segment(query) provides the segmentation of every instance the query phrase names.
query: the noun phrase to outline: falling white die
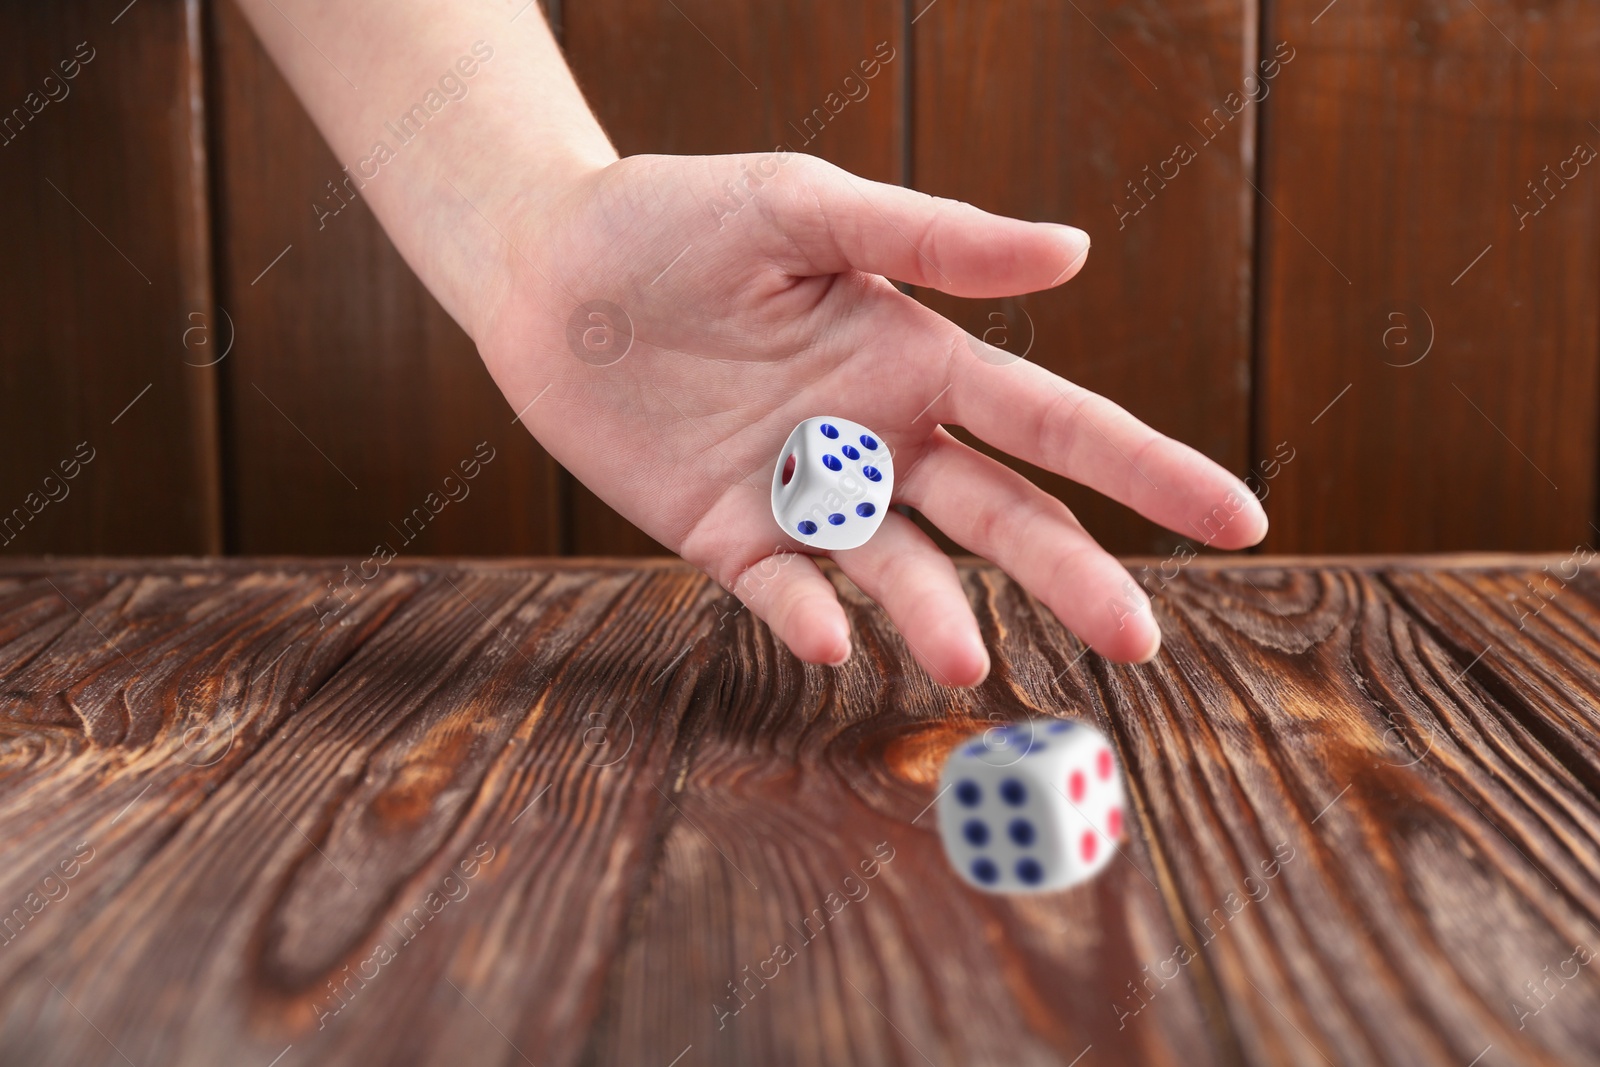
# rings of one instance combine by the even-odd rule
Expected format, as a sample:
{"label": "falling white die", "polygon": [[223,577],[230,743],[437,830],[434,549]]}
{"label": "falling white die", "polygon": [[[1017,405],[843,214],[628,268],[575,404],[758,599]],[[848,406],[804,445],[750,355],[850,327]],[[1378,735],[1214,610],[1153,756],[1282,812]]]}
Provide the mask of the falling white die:
{"label": "falling white die", "polygon": [[843,550],[862,546],[880,526],[890,506],[893,487],[893,463],[888,446],[868,428],[851,420],[821,415],[801,422],[791,433],[778,455],[772,482],[772,511],[783,532],[811,547],[826,550]]}
{"label": "falling white die", "polygon": [[960,875],[975,888],[994,893],[1032,893],[1061,889],[1090,879],[1110,861],[1122,832],[1125,804],[1123,781],[1108,741],[1092,727],[1067,720],[1037,719],[985,731],[960,745],[948,756],[940,782],[939,827],[948,859]]}

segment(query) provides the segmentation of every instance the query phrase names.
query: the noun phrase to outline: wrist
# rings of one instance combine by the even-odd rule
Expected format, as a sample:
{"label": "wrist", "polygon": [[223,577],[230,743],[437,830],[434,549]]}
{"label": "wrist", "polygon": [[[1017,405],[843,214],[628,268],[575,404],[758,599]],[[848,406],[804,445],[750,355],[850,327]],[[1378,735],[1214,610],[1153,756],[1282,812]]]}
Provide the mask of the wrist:
{"label": "wrist", "polygon": [[471,142],[441,156],[427,179],[436,213],[431,228],[429,259],[437,279],[424,279],[480,349],[492,332],[507,299],[523,285],[551,272],[542,260],[539,234],[563,214],[577,191],[618,158],[601,134],[599,144],[550,140],[533,143],[521,135],[513,148],[489,134],[478,133]]}
{"label": "wrist", "polygon": [[[495,306],[516,275],[506,269],[507,258],[517,259],[516,235],[587,176],[616,160],[616,153],[576,87],[543,20],[530,15],[513,32],[478,24],[471,18],[452,19],[451,31],[430,30],[416,56],[382,80],[372,77],[363,106],[335,114],[337,144],[371,146],[355,167],[369,180],[368,202],[408,263],[451,316],[480,345]],[[419,68],[446,72],[419,88],[411,72]]]}

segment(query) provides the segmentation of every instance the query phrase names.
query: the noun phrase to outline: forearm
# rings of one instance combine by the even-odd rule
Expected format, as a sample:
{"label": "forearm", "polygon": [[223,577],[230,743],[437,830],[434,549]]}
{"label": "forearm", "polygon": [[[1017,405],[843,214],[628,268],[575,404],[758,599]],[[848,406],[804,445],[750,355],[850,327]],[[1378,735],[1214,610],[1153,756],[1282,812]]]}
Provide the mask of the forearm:
{"label": "forearm", "polygon": [[354,0],[330,5],[301,0],[238,0],[253,27],[350,175],[350,183],[365,199],[407,261],[449,313],[474,337],[504,284],[508,219],[531,202],[555,195],[578,175],[613,162],[617,156],[577,88],[538,7],[521,0],[470,6],[443,0]]}

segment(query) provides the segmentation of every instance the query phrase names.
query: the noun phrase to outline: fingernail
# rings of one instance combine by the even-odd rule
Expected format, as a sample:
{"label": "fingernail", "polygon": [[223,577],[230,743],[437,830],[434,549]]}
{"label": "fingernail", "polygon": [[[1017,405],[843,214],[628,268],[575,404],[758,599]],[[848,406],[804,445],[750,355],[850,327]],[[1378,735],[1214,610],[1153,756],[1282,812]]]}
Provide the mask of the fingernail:
{"label": "fingernail", "polygon": [[977,678],[969,684],[973,687],[981,685],[988,677],[992,668],[992,661],[986,648],[980,644],[978,649],[981,666]]}
{"label": "fingernail", "polygon": [[1067,264],[1051,284],[1058,284],[1077,268],[1088,254],[1092,242],[1088,233],[1075,227],[1057,223],[1049,224],[1064,233],[1067,250]]}
{"label": "fingernail", "polygon": [[1259,531],[1257,535],[1249,544],[1259,544],[1267,534],[1269,526],[1269,520],[1263,505],[1258,497],[1245,484],[1241,482],[1242,491],[1256,517],[1256,526]]}
{"label": "fingernail", "polygon": [[1072,259],[1078,258],[1090,248],[1092,242],[1089,234],[1084,230],[1064,224],[1050,223],[1049,225],[1063,233]]}

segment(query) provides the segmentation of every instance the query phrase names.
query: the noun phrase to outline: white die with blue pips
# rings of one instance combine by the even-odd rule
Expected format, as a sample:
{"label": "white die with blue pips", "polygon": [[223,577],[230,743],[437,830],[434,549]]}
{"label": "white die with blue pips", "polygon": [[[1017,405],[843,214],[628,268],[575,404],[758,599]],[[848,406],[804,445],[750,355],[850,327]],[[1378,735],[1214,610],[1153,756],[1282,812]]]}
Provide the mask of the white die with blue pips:
{"label": "white die with blue pips", "polygon": [[963,743],[948,756],[940,782],[939,827],[947,857],[961,876],[976,888],[993,893],[1031,893],[1061,889],[1090,879],[1112,859],[1123,828],[1125,797],[1121,775],[1107,740],[1091,726],[1069,720],[1037,719],[987,730]]}
{"label": "white die with blue pips", "polygon": [[890,505],[893,487],[893,463],[888,446],[868,428],[851,420],[821,415],[801,422],[792,432],[779,454],[772,481],[772,511],[783,531],[810,547],[825,550],[847,550],[864,544],[880,526]]}

